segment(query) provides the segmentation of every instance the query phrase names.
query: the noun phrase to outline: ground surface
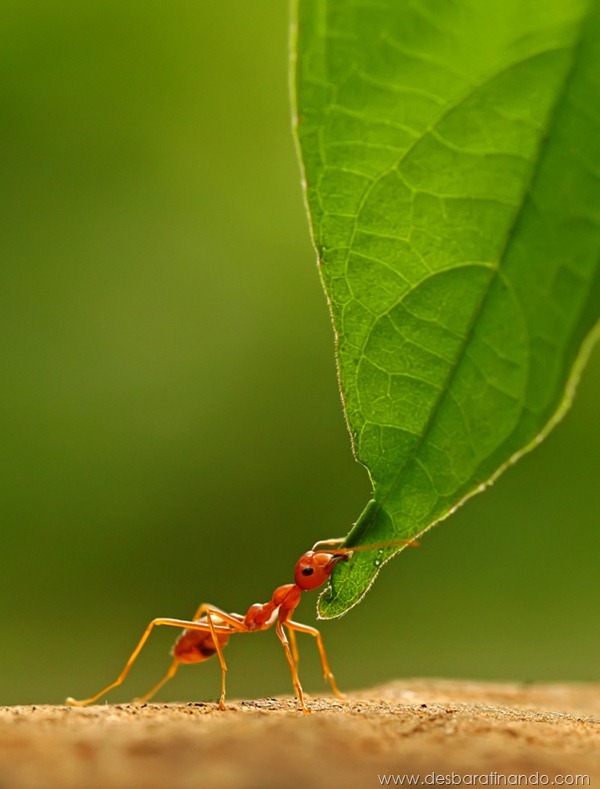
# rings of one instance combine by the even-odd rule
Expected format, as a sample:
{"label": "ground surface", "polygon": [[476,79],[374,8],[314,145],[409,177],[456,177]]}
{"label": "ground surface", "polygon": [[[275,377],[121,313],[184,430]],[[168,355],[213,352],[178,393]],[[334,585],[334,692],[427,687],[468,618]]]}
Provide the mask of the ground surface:
{"label": "ground surface", "polygon": [[[0,789],[56,787],[62,789],[160,789],[164,787],[220,789],[254,788],[379,787],[385,774],[416,775],[423,785],[443,785],[433,772],[446,776],[484,774],[478,785],[511,785],[510,774],[544,774],[551,786],[555,775],[568,776],[562,785],[573,785],[571,775],[589,775],[591,787],[600,787],[600,685],[527,685],[421,680],[401,681],[350,696],[344,701],[328,698],[311,698],[312,715],[299,714],[295,701],[288,698],[233,702],[221,713],[212,704],[104,705],[81,709],[46,706],[0,708]],[[465,783],[472,785],[476,779],[466,778]]]}

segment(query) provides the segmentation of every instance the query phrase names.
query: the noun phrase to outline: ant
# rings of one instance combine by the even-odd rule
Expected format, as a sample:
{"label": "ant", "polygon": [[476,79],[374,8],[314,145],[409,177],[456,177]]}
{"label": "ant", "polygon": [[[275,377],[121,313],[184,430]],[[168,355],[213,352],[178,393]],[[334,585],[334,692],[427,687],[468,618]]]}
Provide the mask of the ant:
{"label": "ant", "polygon": [[350,560],[354,552],[371,550],[398,545],[419,545],[415,540],[401,540],[351,548],[338,547],[346,538],[318,541],[310,551],[303,554],[296,564],[294,583],[280,586],[274,591],[270,601],[263,604],[253,604],[244,615],[227,613],[212,605],[202,603],[190,621],[170,618],[158,618],[150,622],[118,677],[93,696],[82,700],[68,698],[65,703],[76,706],[84,706],[92,703],[123,682],[155,627],[164,625],[183,629],[172,650],[173,660],[164,677],[136,702],[143,703],[152,698],[176,673],[180,665],[202,662],[217,654],[221,668],[221,693],[218,705],[219,709],[225,709],[226,681],[227,666],[223,657],[223,650],[232,634],[266,630],[274,625],[276,633],[283,646],[290,669],[297,698],[303,712],[310,712],[306,706],[297,668],[299,658],[295,633],[303,633],[313,636],[316,640],[325,679],[338,697],[345,698],[337,686],[329,665],[320,632],[315,628],[294,621],[290,618],[298,605],[303,592],[314,590],[326,583],[338,563]]}

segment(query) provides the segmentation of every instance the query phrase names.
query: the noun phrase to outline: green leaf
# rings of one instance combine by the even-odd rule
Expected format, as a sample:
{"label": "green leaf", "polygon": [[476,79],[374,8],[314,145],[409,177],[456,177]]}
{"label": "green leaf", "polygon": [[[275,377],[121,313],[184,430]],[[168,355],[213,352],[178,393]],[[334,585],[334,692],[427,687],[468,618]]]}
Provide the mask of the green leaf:
{"label": "green leaf", "polygon": [[[564,413],[589,348],[600,305],[600,25],[599,2],[566,0],[298,0],[296,92],[297,130],[312,231],[334,324],[340,383],[355,455],[371,474],[373,499],[346,540],[349,545],[416,537],[494,479],[507,465],[538,443]],[[349,564],[337,566],[330,589],[319,600],[322,617],[338,616],[360,600],[395,548],[357,554]]]}

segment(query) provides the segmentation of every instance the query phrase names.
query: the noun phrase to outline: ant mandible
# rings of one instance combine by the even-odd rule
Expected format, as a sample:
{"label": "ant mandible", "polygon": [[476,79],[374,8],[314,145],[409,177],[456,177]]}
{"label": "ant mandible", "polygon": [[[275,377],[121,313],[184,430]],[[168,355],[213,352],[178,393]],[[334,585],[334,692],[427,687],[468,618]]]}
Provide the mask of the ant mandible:
{"label": "ant mandible", "polygon": [[[320,632],[315,628],[294,621],[290,618],[298,605],[303,592],[314,590],[326,583],[336,565],[351,558],[354,552],[401,545],[417,545],[415,540],[400,540],[350,548],[338,547],[346,538],[318,541],[311,550],[302,555],[296,564],[294,583],[280,586],[275,590],[269,603],[251,605],[245,615],[225,612],[214,606],[202,603],[190,621],[170,618],[156,618],[149,624],[118,677],[93,696],[82,700],[67,698],[68,705],[84,706],[92,703],[123,682],[154,628],[163,625],[183,629],[172,650],[173,660],[164,677],[146,694],[135,701],[142,703],[148,701],[174,676],[180,665],[202,662],[217,654],[221,668],[221,692],[218,707],[225,710],[226,680],[227,667],[222,652],[231,635],[266,630],[274,625],[276,633],[283,646],[290,669],[297,698],[303,712],[308,712],[297,670],[298,654],[295,633],[305,633],[316,638],[324,676],[337,696],[344,698],[337,686],[329,665]],[[284,627],[290,632],[288,640]]]}

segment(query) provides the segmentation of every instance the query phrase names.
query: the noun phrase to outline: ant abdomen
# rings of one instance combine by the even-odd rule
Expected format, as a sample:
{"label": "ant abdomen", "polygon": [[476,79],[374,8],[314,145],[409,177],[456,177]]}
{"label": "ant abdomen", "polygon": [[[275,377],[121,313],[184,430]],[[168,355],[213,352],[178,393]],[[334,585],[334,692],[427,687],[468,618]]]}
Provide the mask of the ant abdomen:
{"label": "ant abdomen", "polygon": [[[195,630],[185,629],[175,643],[172,653],[175,658],[182,663],[197,663],[208,659],[217,653],[217,648],[215,645],[212,633],[209,631],[205,632]],[[221,648],[225,647],[229,639],[230,633],[218,632],[217,637],[219,644]],[[204,618],[199,621],[206,621]]]}

